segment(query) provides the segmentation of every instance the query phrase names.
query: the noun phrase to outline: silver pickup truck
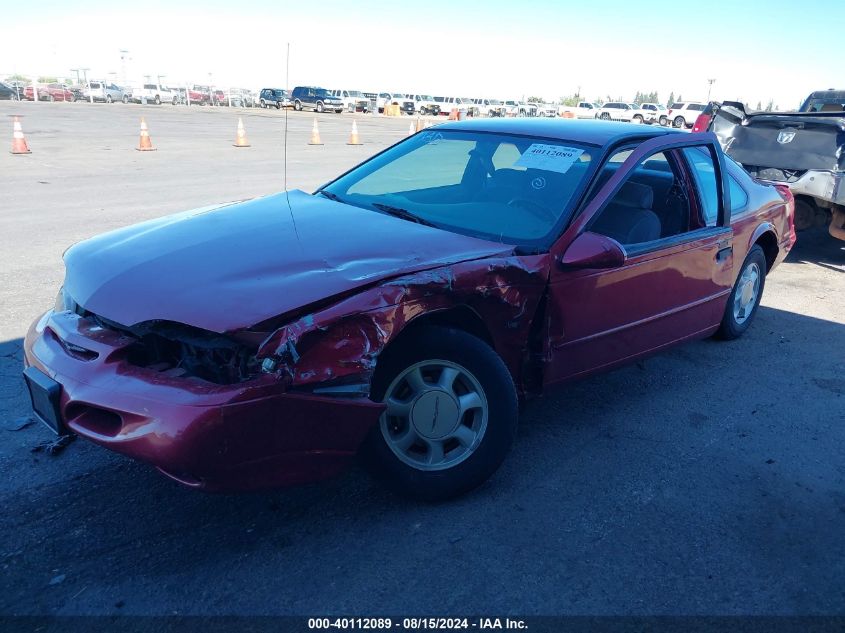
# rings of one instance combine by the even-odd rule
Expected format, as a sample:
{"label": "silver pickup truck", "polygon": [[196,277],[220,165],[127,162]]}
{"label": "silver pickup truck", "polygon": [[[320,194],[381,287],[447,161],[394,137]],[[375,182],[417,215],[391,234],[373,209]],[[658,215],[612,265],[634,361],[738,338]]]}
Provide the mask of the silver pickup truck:
{"label": "silver pickup truck", "polygon": [[796,203],[795,226],[798,231],[827,223],[832,236],[845,240],[845,90],[825,90],[811,93],[797,112],[747,111],[742,103],[728,101],[708,106],[709,119],[702,128],[712,131],[716,134],[725,152],[744,167],[753,177],[787,185],[794,195]]}

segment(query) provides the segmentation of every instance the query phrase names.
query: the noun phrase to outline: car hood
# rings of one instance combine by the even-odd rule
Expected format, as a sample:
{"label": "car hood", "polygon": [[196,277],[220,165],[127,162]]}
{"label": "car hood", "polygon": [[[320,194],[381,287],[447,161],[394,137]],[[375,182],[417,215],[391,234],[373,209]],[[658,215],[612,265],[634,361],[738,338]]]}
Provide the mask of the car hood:
{"label": "car hood", "polygon": [[77,244],[65,253],[65,290],[82,308],[127,327],[151,320],[173,321],[220,333],[241,329],[326,299],[400,275],[463,261],[512,252],[512,247],[426,226],[297,191],[289,192],[289,203],[284,193],[235,204],[180,213],[111,232]]}

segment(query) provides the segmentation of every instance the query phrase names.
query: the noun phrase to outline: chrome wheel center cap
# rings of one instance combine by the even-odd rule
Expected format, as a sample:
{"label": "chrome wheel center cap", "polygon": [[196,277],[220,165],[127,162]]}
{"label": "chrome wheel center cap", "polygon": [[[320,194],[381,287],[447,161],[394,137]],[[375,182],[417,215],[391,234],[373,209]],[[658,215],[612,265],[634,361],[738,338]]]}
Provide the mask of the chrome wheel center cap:
{"label": "chrome wheel center cap", "polygon": [[445,391],[437,390],[432,390],[424,393],[417,398],[413,405],[410,417],[415,430],[421,437],[429,439],[440,439],[449,435],[456,429],[459,422],[459,416],[460,408],[454,398]]}

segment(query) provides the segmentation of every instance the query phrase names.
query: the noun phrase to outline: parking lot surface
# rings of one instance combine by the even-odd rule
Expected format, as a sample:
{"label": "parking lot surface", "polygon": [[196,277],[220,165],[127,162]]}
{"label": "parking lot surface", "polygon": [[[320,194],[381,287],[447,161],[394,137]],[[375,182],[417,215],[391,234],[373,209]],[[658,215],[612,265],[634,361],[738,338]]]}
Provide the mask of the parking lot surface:
{"label": "parking lot surface", "polygon": [[[33,154],[19,157],[0,152],[0,233],[3,237],[0,272],[0,603],[1,614],[638,614],[842,614],[845,604],[845,248],[823,232],[804,233],[786,262],[769,277],[757,319],[745,337],[730,343],[708,340],[689,344],[634,365],[559,389],[525,404],[516,448],[492,481],[466,497],[439,505],[414,503],[389,495],[358,468],[322,485],[236,496],[204,494],[182,488],[146,467],[80,440],[55,457],[31,450],[50,435],[39,423],[11,431],[30,411],[21,378],[21,340],[29,324],[52,303],[63,276],[61,254],[68,245],[107,230],[185,209],[268,194],[284,189],[284,113],[274,110],[0,102],[0,128],[11,137],[11,114],[19,114]],[[405,136],[411,119],[329,114],[317,116],[324,146],[309,146],[313,114],[288,114],[287,184],[308,191]],[[141,115],[146,118],[156,152],[135,152]],[[233,148],[238,116],[242,117],[251,148]],[[345,145],[355,119],[363,146]]]}

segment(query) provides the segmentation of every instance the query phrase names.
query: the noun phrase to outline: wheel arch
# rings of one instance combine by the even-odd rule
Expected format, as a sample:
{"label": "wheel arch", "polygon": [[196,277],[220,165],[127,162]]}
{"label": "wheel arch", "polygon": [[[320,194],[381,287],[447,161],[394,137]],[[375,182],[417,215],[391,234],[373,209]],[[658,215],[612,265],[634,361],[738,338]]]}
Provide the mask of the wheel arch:
{"label": "wheel arch", "polygon": [[779,251],[777,238],[772,225],[768,224],[758,228],[753,237],[750,246],[759,245],[763,251],[766,259],[767,273],[773,266],[777,258]]}

